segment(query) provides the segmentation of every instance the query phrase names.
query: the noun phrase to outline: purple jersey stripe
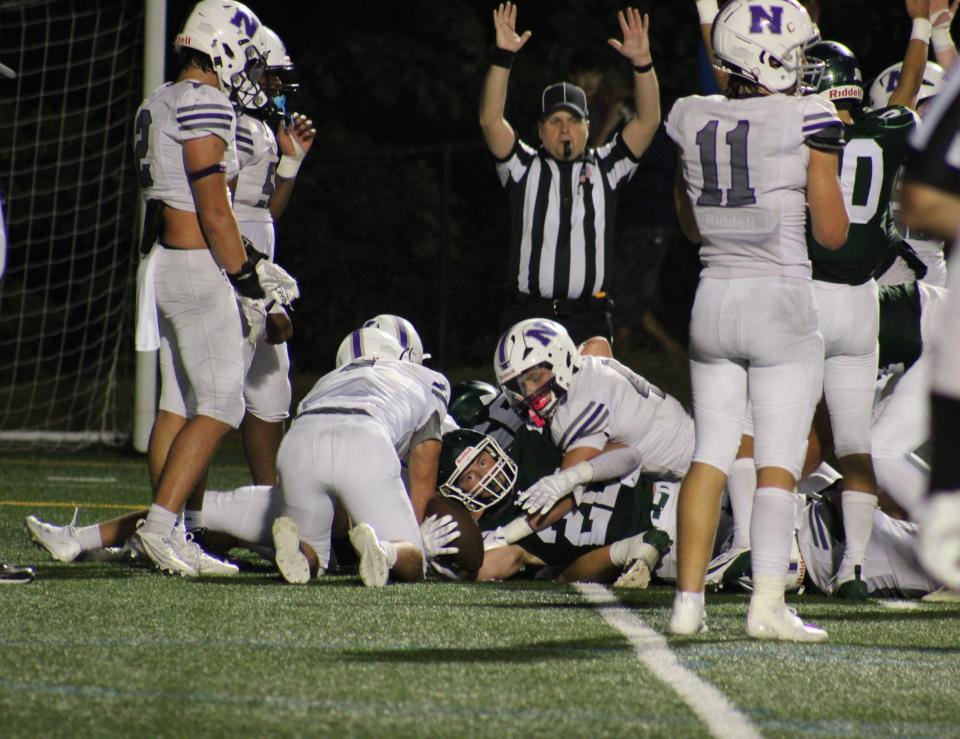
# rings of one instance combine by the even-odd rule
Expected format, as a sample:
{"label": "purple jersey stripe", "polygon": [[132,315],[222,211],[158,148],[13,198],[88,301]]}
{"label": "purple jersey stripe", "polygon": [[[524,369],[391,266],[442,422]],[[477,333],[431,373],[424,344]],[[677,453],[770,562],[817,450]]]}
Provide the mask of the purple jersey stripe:
{"label": "purple jersey stripe", "polygon": [[842,124],[838,121],[830,121],[822,123],[812,124],[803,127],[802,131],[805,134],[833,127],[841,128]]}
{"label": "purple jersey stripe", "polygon": [[605,408],[604,404],[599,404],[585,421],[577,427],[576,431],[569,435],[566,444],[564,448],[583,436],[589,430],[591,430],[592,426],[597,420],[600,415],[604,412]]}
{"label": "purple jersey stripe", "polygon": [[362,353],[361,332],[358,330],[353,332],[352,337],[352,350],[354,359],[361,357]]}
{"label": "purple jersey stripe", "polygon": [[558,445],[562,449],[566,448],[570,434],[574,431],[585,417],[593,411],[597,404],[593,400],[587,404],[585,409],[572,421],[569,428],[562,436]]}
{"label": "purple jersey stripe", "polygon": [[836,116],[832,113],[828,112],[823,112],[821,113],[811,114],[804,116],[803,120],[805,121],[821,120],[819,119],[829,118],[834,120],[838,120]]}
{"label": "purple jersey stripe", "polygon": [[209,113],[196,113],[182,116],[178,115],[177,122],[181,124],[206,120],[218,122],[223,121],[229,121],[233,119],[233,116],[229,114]]}

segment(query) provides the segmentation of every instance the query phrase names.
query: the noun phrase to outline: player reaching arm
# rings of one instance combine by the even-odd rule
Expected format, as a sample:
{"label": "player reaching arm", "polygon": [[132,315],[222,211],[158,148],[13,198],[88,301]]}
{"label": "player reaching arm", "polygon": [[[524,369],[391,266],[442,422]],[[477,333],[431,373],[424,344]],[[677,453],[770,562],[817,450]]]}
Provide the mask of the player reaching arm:
{"label": "player reaching arm", "polygon": [[932,26],[931,41],[937,62],[946,70],[950,70],[955,63],[958,56],[951,32],[951,26],[959,5],[960,0],[930,0],[930,21]]}

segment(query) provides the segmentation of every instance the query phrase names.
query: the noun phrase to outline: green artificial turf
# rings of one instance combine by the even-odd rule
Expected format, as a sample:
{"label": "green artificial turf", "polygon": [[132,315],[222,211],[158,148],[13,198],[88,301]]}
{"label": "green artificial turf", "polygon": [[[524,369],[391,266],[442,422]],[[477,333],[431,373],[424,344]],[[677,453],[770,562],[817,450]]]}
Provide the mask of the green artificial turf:
{"label": "green artificial turf", "polygon": [[[21,524],[28,512],[58,523],[68,523],[77,502],[82,524],[123,513],[150,500],[144,461],[107,451],[74,455],[0,455],[0,559],[37,566],[39,577],[29,585],[0,587],[0,736],[332,736],[489,737],[706,736],[707,728],[673,690],[652,676],[627,640],[572,588],[531,581],[485,584],[427,583],[365,590],[353,576],[330,576],[304,587],[286,586],[261,558],[242,554],[243,573],[234,579],[190,582],[119,564],[57,563],[31,544]],[[743,634],[746,595],[708,595],[709,633],[700,637],[667,640],[682,666],[719,689],[764,735],[774,737],[960,736],[960,604],[913,604],[901,608],[875,601],[855,606],[812,595],[791,598],[802,614],[831,632],[827,645],[796,645],[752,642]],[[649,627],[664,634],[673,588],[659,586],[617,595]],[[249,479],[235,449],[227,448],[211,472],[209,487],[226,489]]]}

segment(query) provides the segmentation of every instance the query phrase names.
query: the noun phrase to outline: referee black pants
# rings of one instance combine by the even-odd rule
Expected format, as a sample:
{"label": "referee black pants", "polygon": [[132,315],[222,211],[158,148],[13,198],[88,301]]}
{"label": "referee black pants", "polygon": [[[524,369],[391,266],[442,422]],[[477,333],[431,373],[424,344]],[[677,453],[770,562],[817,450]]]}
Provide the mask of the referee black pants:
{"label": "referee black pants", "polygon": [[501,332],[505,331],[518,322],[531,318],[545,318],[553,320],[563,325],[577,345],[594,336],[600,336],[613,343],[613,300],[607,296],[601,297],[592,296],[577,300],[570,300],[543,298],[517,293],[508,298],[501,322]]}

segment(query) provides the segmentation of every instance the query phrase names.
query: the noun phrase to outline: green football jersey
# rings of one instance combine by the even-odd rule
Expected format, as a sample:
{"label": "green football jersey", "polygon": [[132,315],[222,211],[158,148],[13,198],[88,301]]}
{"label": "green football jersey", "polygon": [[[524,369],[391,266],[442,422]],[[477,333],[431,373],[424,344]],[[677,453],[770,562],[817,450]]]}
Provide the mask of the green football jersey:
{"label": "green football jersey", "polygon": [[[558,522],[517,542],[523,548],[549,565],[565,567],[585,553],[652,528],[651,513],[654,506],[654,481],[642,478],[634,485],[627,486],[619,481],[601,482],[587,486],[576,506]],[[563,455],[548,435],[525,426],[519,429],[509,452],[518,466],[518,477],[514,492],[524,490],[543,476],[551,474],[559,467]],[[512,494],[495,508],[485,511],[478,522],[482,531],[490,531],[505,525],[523,513],[514,503]]]}
{"label": "green football jersey", "polygon": [[923,346],[921,331],[921,305],[919,291],[915,282],[889,286],[881,285],[879,292],[880,307],[879,336],[879,367],[885,367],[895,364],[902,364],[908,369],[920,356]]}
{"label": "green football jersey", "polygon": [[846,145],[840,155],[840,180],[850,221],[848,239],[842,248],[834,251],[821,247],[813,237],[808,216],[807,231],[808,251],[813,264],[813,279],[852,285],[864,283],[870,279],[878,263],[888,250],[898,247],[899,239],[889,207],[896,174],[906,155],[908,138],[916,126],[917,116],[910,110],[900,105],[879,110],[866,112],[851,125],[845,125]]}

